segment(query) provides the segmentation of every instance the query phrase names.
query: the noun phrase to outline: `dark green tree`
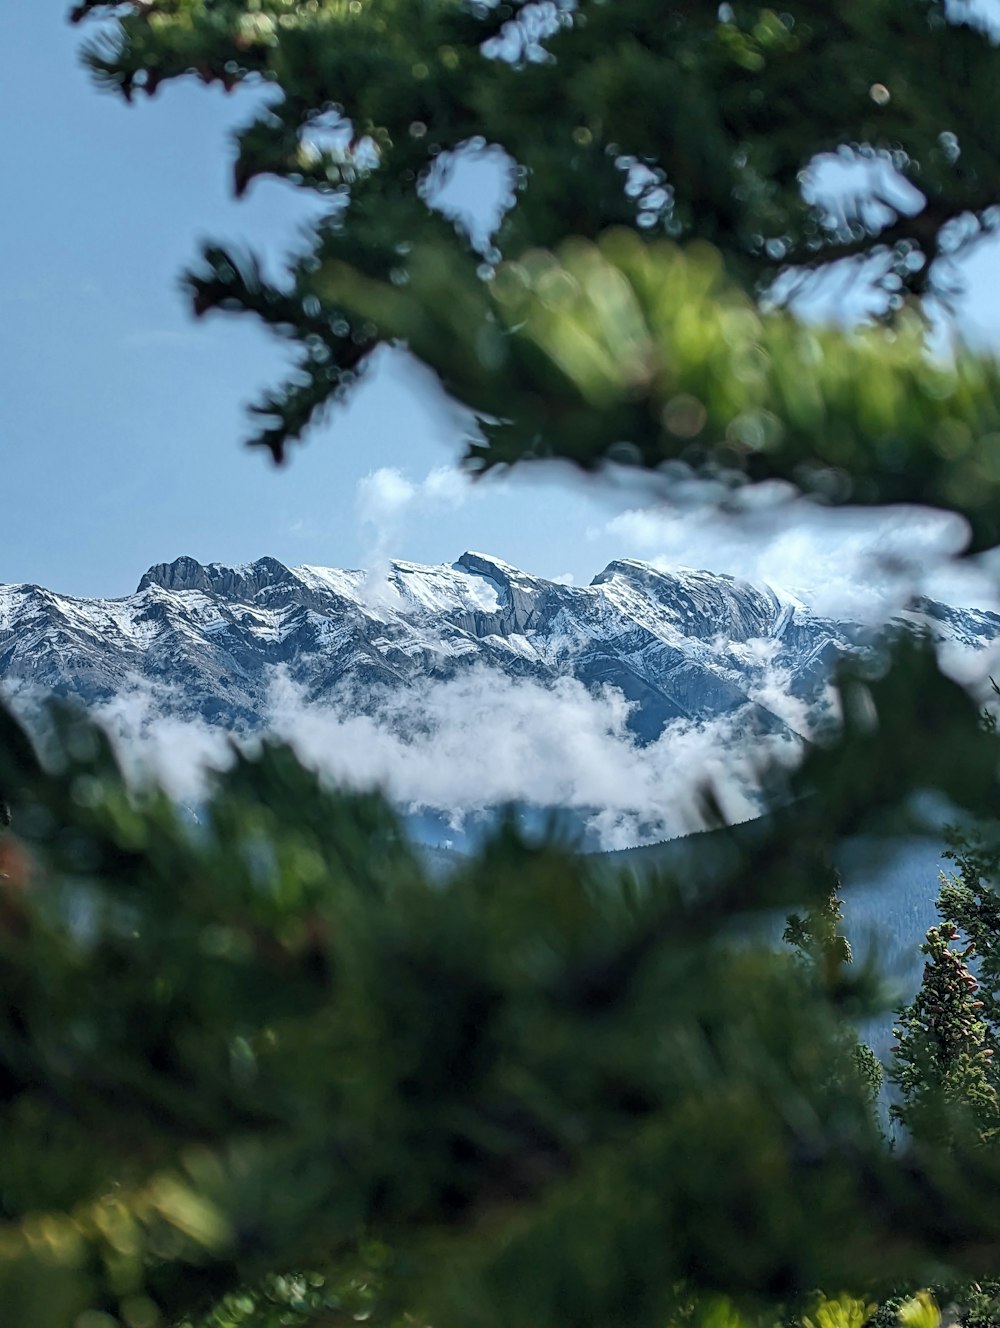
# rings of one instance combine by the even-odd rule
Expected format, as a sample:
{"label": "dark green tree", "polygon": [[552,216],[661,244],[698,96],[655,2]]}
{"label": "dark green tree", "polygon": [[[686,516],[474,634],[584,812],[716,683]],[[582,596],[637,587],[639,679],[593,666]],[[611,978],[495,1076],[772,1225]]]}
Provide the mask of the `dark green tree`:
{"label": "dark green tree", "polygon": [[[842,929],[844,900],[838,895],[842,885],[839,874],[832,866],[825,869],[831,880],[829,893],[803,915],[795,913],[789,916],[782,939],[797,951],[812,977],[835,999],[843,988],[846,966],[853,963],[852,947]],[[857,1040],[856,1031],[845,1021],[842,1037],[844,1044],[853,1061],[853,1069],[866,1087],[872,1104],[876,1103],[883,1084],[883,1071],[878,1059],[870,1046]]]}
{"label": "dark green tree", "polygon": [[994,1041],[979,993],[979,984],[967,965],[975,950],[971,943],[957,950],[958,928],[951,922],[930,929],[920,950],[927,956],[922,981],[914,1000],[899,1012],[890,1078],[899,1090],[900,1100],[890,1106],[890,1115],[921,1141],[931,1137],[952,1144],[955,1129],[970,1130],[985,1141],[992,1141],[1000,1124],[1000,1106],[993,1063]]}
{"label": "dark green tree", "polygon": [[952,920],[975,948],[980,991],[986,1017],[995,1036],[1000,1035],[1000,899],[996,888],[1000,878],[1000,851],[993,828],[988,825],[975,828],[951,831],[946,856],[955,862],[956,871],[942,878],[937,907],[943,918]]}
{"label": "dark green tree", "polygon": [[[914,1000],[899,1012],[890,1078],[901,1097],[890,1106],[890,1116],[920,1141],[933,1139],[950,1147],[959,1131],[969,1146],[994,1144],[1000,1120],[1000,1099],[994,1062],[998,1033],[995,999],[968,967],[984,968],[974,942],[960,939],[973,929],[983,945],[988,969],[994,968],[998,934],[989,924],[992,896],[983,878],[995,873],[996,862],[984,847],[982,832],[951,830],[948,854],[959,864],[960,876],[942,877],[937,906],[944,921],[929,931],[922,952],[927,956],[922,983]],[[976,1281],[935,1287],[938,1302],[950,1307],[950,1316],[967,1328],[994,1328],[1000,1321],[1000,1283],[994,1277]],[[950,919],[954,908],[963,920],[959,928]]]}
{"label": "dark green tree", "polygon": [[839,897],[841,882],[838,874],[832,867],[827,869],[832,879],[829,893],[803,915],[794,913],[789,916],[783,935],[784,942],[794,947],[802,958],[814,968],[821,979],[831,985],[836,983],[844,966],[853,962],[853,955],[849,941],[841,929],[843,921],[843,899]]}

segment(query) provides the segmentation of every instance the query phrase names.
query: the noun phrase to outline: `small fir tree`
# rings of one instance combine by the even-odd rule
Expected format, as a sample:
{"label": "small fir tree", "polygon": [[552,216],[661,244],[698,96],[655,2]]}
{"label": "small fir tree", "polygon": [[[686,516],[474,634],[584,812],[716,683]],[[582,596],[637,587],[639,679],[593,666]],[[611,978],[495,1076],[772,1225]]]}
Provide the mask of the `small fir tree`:
{"label": "small fir tree", "polygon": [[[849,940],[842,930],[844,900],[840,897],[841,879],[835,869],[830,868],[831,882],[829,894],[801,915],[794,913],[789,915],[782,939],[795,948],[802,960],[829,994],[835,995],[842,985],[846,966],[853,964],[853,953]],[[854,1069],[874,1104],[881,1090],[884,1076],[881,1064],[871,1046],[857,1040],[855,1029],[845,1026],[842,1041],[849,1050]]]}
{"label": "small fir tree", "polygon": [[890,1107],[891,1116],[920,1139],[933,1138],[947,1142],[957,1129],[967,1133],[971,1126],[983,1141],[995,1136],[1000,1108],[993,1065],[994,1047],[977,980],[967,965],[976,951],[972,942],[958,950],[959,929],[953,923],[947,921],[929,930],[921,950],[927,956],[920,988],[913,1002],[899,1011],[891,1079],[900,1089],[901,1099]]}
{"label": "small fir tree", "polygon": [[1000,897],[995,888],[1000,876],[1000,843],[983,827],[948,831],[949,847],[944,855],[955,863],[956,871],[943,876],[937,904],[941,916],[952,920],[975,947],[977,970],[984,1013],[995,1036],[1000,1030]]}

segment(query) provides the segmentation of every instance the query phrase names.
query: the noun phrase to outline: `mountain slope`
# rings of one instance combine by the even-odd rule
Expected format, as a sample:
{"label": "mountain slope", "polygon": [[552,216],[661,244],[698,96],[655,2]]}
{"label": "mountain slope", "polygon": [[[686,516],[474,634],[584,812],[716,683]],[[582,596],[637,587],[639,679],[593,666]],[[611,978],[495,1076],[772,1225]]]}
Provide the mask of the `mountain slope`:
{"label": "mountain slope", "polygon": [[[424,679],[452,679],[476,665],[545,684],[568,675],[591,689],[617,687],[633,705],[629,723],[639,742],[651,742],[674,720],[705,721],[731,716],[744,731],[774,734],[810,727],[823,719],[825,682],[840,655],[873,645],[877,634],[867,626],[818,618],[794,598],[726,576],[699,571],[661,571],[633,559],[613,562],[586,587],[568,586],[533,577],[494,557],[466,552],[455,564],[430,567],[395,561],[383,577],[317,567],[288,568],[270,557],[236,568],[184,558],[149,568],[133,596],[110,600],[74,599],[32,585],[0,586],[0,680],[38,685],[89,704],[110,699],[139,681],[162,687],[164,708],[232,730],[251,731],[266,725],[268,690],[278,665],[313,699],[336,693],[362,712],[381,696],[414,688]],[[925,603],[908,615],[945,639],[974,647],[1000,638],[1000,616]]]}

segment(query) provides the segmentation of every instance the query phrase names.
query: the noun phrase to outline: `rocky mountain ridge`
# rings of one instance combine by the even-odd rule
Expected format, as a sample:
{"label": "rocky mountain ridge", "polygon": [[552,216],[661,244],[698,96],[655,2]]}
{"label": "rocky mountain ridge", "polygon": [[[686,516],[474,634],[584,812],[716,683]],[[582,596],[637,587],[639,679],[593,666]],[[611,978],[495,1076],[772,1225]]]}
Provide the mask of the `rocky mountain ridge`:
{"label": "rocky mountain ridge", "polygon": [[[592,689],[617,687],[633,706],[629,725],[640,743],[654,741],[672,720],[703,721],[729,716],[749,733],[801,731],[823,721],[827,679],[842,654],[872,648],[879,634],[869,625],[820,618],[793,596],[723,575],[693,570],[662,571],[632,559],[614,561],[585,586],[564,585],[533,576],[487,554],[466,552],[454,563],[434,567],[395,561],[380,575],[311,566],[289,568],[271,557],[237,567],[183,557],[148,569],[133,595],[117,599],[75,599],[32,585],[0,585],[0,683],[32,685],[94,705],[142,682],[162,687],[164,708],[232,731],[252,732],[264,726],[269,685],[279,667],[313,699],[339,695],[362,711],[385,696],[479,667],[543,683],[570,676]],[[904,616],[941,639],[974,649],[1000,640],[1000,615],[923,601]]]}

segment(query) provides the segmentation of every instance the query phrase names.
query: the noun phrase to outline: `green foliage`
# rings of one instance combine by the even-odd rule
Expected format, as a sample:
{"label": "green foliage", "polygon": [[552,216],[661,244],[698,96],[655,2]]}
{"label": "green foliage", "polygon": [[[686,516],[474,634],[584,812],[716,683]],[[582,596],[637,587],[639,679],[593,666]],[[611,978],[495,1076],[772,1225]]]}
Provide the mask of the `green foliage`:
{"label": "green foliage", "polygon": [[941,1321],[941,1313],[933,1295],[927,1291],[921,1291],[900,1305],[897,1313],[898,1321],[902,1328],[939,1328]]}
{"label": "green foliage", "polygon": [[843,919],[842,905],[844,901],[836,894],[840,884],[839,875],[830,867],[828,872],[833,878],[829,895],[802,916],[793,913],[789,918],[783,934],[783,940],[796,949],[804,960],[811,964],[821,979],[831,984],[835,982],[842,966],[854,960],[849,942],[840,930]]}
{"label": "green foliage", "polygon": [[[554,845],[528,846],[510,824],[443,885],[429,879],[380,799],[326,792],[284,747],[267,747],[220,778],[199,826],[186,825],[164,795],[128,788],[105,738],[86,721],[58,705],[51,710],[45,769],[9,716],[0,737],[0,781],[19,790],[14,822],[35,863],[35,886],[10,898],[0,945],[0,1116],[6,1146],[0,1158],[0,1307],[16,1321],[71,1326],[84,1308],[130,1321],[227,1323],[236,1314],[334,1317],[367,1286],[372,1319],[389,1323],[405,1311],[430,1324],[657,1322],[682,1313],[691,1296],[724,1288],[740,1314],[826,1286],[913,1283],[938,1262],[937,1211],[961,1213],[965,1243],[950,1249],[952,1266],[972,1272],[1000,1240],[1000,1214],[991,1200],[1000,1170],[980,1149],[975,1171],[886,1151],[847,1031],[871,1006],[867,975],[839,965],[818,982],[815,967],[743,939],[759,910],[805,903],[809,944],[828,954],[838,912],[819,864],[838,835],[857,825],[873,784],[898,791],[877,810],[883,824],[906,812],[906,783],[890,775],[904,753],[875,742],[869,725],[851,723],[837,752],[816,749],[787,788],[774,835],[733,832],[728,857],[706,836],[713,872],[610,873]],[[951,718],[964,763],[941,762],[942,785],[957,799],[996,750],[966,702]],[[863,684],[888,733],[897,721],[891,682]],[[305,1308],[280,1302],[306,1276]],[[841,683],[847,716],[856,682]],[[930,667],[901,654],[899,670]]]}
{"label": "green foliage", "polygon": [[[319,296],[407,344],[426,361],[447,363],[447,387],[477,410],[487,441],[473,445],[469,455],[484,467],[532,456],[561,456],[588,468],[607,455],[651,468],[675,461],[674,477],[697,471],[731,495],[751,479],[790,478],[825,501],[922,502],[963,512],[983,542],[1000,540],[996,483],[1000,480],[1000,370],[993,360],[961,355],[951,366],[931,361],[925,346],[926,327],[915,314],[899,318],[893,327],[851,332],[807,329],[785,311],[762,314],[726,275],[718,252],[694,243],[685,250],[617,228],[594,243],[573,238],[554,252],[538,249],[498,267],[490,285],[467,289],[441,251],[413,247],[405,285],[371,279],[339,260],[324,263],[311,281]],[[473,342],[467,336],[472,323],[482,328]]]}
{"label": "green foliage", "polygon": [[[795,914],[789,915],[782,939],[795,949],[813,979],[829,992],[836,993],[844,980],[844,966],[854,963],[850,943],[840,929],[843,919],[842,906],[844,901],[837,894],[841,884],[838,873],[829,866],[826,873],[832,878],[829,894],[802,916]],[[848,1063],[867,1093],[870,1102],[875,1105],[883,1084],[883,1072],[879,1061],[871,1047],[856,1040],[856,1031],[845,1025],[842,1034],[843,1051],[848,1055],[840,1057],[840,1073]]]}
{"label": "green foliage", "polygon": [[[863,1328],[871,1318],[875,1305],[843,1294],[835,1299],[820,1298],[808,1314],[804,1314],[801,1319],[802,1328]],[[909,1325],[909,1328],[917,1328],[917,1325]]]}
{"label": "green foliage", "polygon": [[[873,974],[850,967],[828,864],[846,837],[921,833],[929,800],[985,820],[996,810],[997,737],[919,643],[893,642],[878,666],[840,673],[842,732],[793,771],[761,770],[777,811],[765,824],[705,838],[676,870],[602,869],[551,843],[531,846],[508,824],[443,883],[431,879],[381,799],[329,792],[281,746],[237,758],[193,828],[159,791],[129,788],[104,737],[74,713],[53,705],[44,764],[9,714],[0,721],[0,786],[12,801],[18,838],[0,909],[0,1319],[34,1328],[219,1328],[364,1322],[474,1328],[680,1324],[861,1328],[877,1296],[907,1291],[879,1321],[938,1322],[935,1302],[914,1288],[994,1274],[1000,1254],[999,1165],[988,1023],[1000,994],[994,861],[965,848],[916,1002],[901,1018],[898,1116],[911,1130],[889,1151],[871,1106],[878,1066],[852,1033],[879,1001]],[[930,501],[966,515],[979,546],[1000,538],[1000,372],[959,347],[947,364],[927,357],[920,299],[938,288],[935,261],[994,228],[1000,181],[1000,87],[991,43],[937,0],[790,0],[787,8],[555,0],[551,5],[422,0],[81,0],[72,17],[100,21],[87,58],[102,83],[130,98],[192,73],[205,83],[268,85],[269,98],[238,137],[235,188],[273,174],[325,201],[308,250],[273,284],[255,259],[213,243],[188,283],[196,311],[251,312],[299,347],[294,377],[257,406],[257,439],[276,457],[355,382],[378,344],[403,341],[474,414],[473,468],[553,455],[593,469],[609,458],[710,480],[722,500],[753,479],[786,479],[827,501]],[[884,295],[884,317],[862,333],[808,328],[782,307],[779,288],[806,284],[833,261],[857,262]],[[505,151],[511,190],[495,235],[474,237],[435,210],[436,185],[465,151]],[[923,205],[872,199],[834,213],[808,189],[817,154],[895,169]],[[788,911],[797,957],[759,940],[775,910]],[[952,920],[978,945],[983,1006],[953,937]],[[989,1316],[988,1292],[965,1289],[970,1323]]]}
{"label": "green foliage", "polygon": [[313,1272],[296,1272],[265,1277],[257,1283],[226,1294],[205,1314],[183,1319],[176,1328],[337,1328],[354,1323],[365,1322],[384,1327],[415,1323],[411,1316],[383,1316],[379,1300],[381,1268],[387,1253],[373,1242],[368,1242],[353,1270],[345,1263],[335,1276]]}
{"label": "green foliage", "polygon": [[[921,987],[914,1001],[899,1013],[891,1079],[899,1088],[903,1099],[891,1107],[892,1116],[907,1126],[919,1140],[932,1135],[950,1139],[950,1131],[956,1128],[973,1129],[981,1138],[991,1138],[1000,1124],[1000,1109],[993,1066],[993,1041],[978,993],[979,984],[966,965],[975,949],[970,945],[959,951],[952,947],[959,929],[947,922],[929,930],[921,951],[927,956]],[[955,1108],[969,1117],[962,1122]]]}
{"label": "green foliage", "polygon": [[938,906],[943,917],[954,922],[974,947],[977,958],[977,973],[981,986],[980,996],[991,1025],[1000,1033],[1000,899],[995,890],[1000,877],[1000,847],[993,825],[981,825],[970,830],[951,832],[946,856],[955,862],[958,871],[942,878]]}
{"label": "green foliage", "polygon": [[962,1322],[965,1328],[994,1328],[1000,1321],[1000,1282],[993,1280],[973,1284],[962,1289]]}
{"label": "green foliage", "polygon": [[[965,513],[980,544],[996,542],[1000,459],[1000,380],[994,362],[962,353],[948,367],[928,359],[912,297],[935,289],[934,262],[992,229],[996,218],[1000,108],[992,48],[985,35],[947,17],[943,0],[821,4],[800,0],[780,12],[756,5],[654,6],[643,0],[480,5],[456,0],[155,0],[129,4],[86,0],[73,16],[120,15],[90,47],[90,63],[104,82],[131,97],[188,72],[228,87],[265,80],[276,94],[239,137],[236,189],[273,174],[330,200],[308,254],[291,262],[286,284],[269,285],[255,262],[214,245],[190,283],[196,310],[248,311],[299,343],[302,357],[291,381],[256,407],[262,426],[256,438],[279,458],[326,404],[347,392],[375,345],[402,338],[478,417],[469,456],[478,468],[545,454],[592,467],[609,457],[651,466],[671,459],[727,484],[770,477],[790,479],[828,501],[936,503]],[[808,331],[787,316],[758,314],[751,303],[783,273],[801,283],[825,264],[873,255],[865,274],[883,288],[891,325],[856,334]],[[507,211],[494,237],[480,242],[432,210],[435,188],[460,152],[503,149],[511,163]],[[837,211],[802,189],[817,155],[840,152],[842,161],[875,164],[909,182],[915,203],[894,203],[891,189]]]}

